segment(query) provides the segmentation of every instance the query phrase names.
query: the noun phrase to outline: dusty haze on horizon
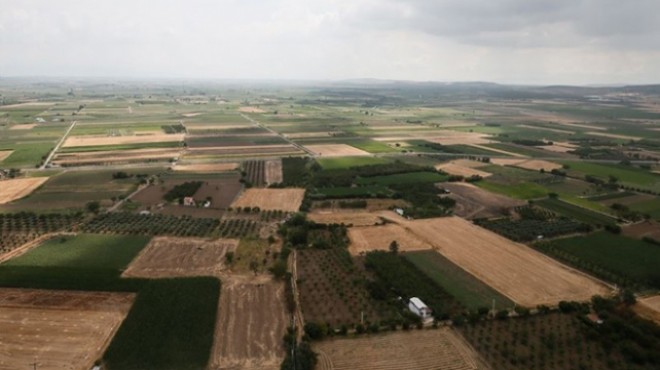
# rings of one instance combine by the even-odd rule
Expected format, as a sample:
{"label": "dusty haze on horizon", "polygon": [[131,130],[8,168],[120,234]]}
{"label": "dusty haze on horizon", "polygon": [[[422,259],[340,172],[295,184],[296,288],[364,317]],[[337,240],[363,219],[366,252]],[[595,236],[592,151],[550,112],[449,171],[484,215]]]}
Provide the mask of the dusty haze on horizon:
{"label": "dusty haze on horizon", "polygon": [[486,81],[523,84],[601,84],[630,83],[643,84],[660,82],[660,0],[615,1],[611,0],[437,0],[433,1],[359,0],[282,0],[158,1],[0,0],[0,76],[82,76],[159,78],[304,79],[323,80],[358,78],[452,81]]}

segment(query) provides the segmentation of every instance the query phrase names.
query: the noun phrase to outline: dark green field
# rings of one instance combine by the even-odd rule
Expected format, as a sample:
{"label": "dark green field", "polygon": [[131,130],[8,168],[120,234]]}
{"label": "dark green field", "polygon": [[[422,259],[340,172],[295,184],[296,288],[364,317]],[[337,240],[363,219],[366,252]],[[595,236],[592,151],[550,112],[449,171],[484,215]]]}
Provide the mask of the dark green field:
{"label": "dark green field", "polygon": [[535,201],[535,204],[564,216],[583,222],[594,225],[607,225],[616,223],[616,219],[604,214],[595,212],[588,209],[567,203],[559,199],[549,198],[541,200]]}
{"label": "dark green field", "polygon": [[660,289],[660,246],[643,241],[602,231],[586,236],[556,240],[549,242],[539,243],[534,246],[544,252],[614,283],[629,286],[644,286]]}

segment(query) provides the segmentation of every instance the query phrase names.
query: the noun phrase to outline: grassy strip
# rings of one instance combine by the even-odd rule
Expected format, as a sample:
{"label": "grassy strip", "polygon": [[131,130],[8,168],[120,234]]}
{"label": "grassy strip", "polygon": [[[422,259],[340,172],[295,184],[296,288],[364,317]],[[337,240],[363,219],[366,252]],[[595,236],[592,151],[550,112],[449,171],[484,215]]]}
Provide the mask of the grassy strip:
{"label": "grassy strip", "polygon": [[318,193],[323,195],[328,198],[358,197],[385,197],[391,195],[393,192],[383,185],[373,185],[371,186],[349,187],[341,187],[321,188],[317,189]]}
{"label": "grassy strip", "polygon": [[565,202],[559,199],[549,198],[537,201],[534,203],[553,212],[558,213],[562,215],[579,221],[598,226],[608,225],[616,223],[615,219],[606,215],[592,211],[582,207]]}
{"label": "grassy strip", "polygon": [[469,309],[474,310],[483,307],[491,307],[494,301],[497,309],[510,308],[514,306],[514,302],[499,293],[450,261],[440,254],[434,251],[417,251],[403,254],[403,256],[411,262],[435,282]]}

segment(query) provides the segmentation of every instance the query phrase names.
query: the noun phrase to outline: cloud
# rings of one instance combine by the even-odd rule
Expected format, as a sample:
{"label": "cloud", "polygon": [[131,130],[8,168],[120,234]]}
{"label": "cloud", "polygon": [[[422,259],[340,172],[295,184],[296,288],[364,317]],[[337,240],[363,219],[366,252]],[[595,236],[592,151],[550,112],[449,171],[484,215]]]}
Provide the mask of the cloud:
{"label": "cloud", "polygon": [[117,0],[113,2],[17,0],[0,0],[0,75],[22,75],[235,78],[330,79],[369,77],[424,80],[484,80],[521,83],[559,83],[656,82],[660,74],[660,3],[652,0],[619,1],[607,0],[408,0],[220,0]]}

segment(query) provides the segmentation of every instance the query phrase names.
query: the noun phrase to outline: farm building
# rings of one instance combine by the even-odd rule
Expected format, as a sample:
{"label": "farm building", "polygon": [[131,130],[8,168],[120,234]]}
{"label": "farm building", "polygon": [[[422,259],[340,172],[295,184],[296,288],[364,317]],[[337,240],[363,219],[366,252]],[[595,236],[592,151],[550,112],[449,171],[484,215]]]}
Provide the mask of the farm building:
{"label": "farm building", "polygon": [[195,200],[191,197],[184,197],[183,201],[183,205],[186,206],[196,206],[196,204]]}
{"label": "farm building", "polygon": [[420,299],[416,297],[412,297],[409,302],[409,310],[423,319],[427,319],[431,317],[432,312],[430,308],[423,303]]}

